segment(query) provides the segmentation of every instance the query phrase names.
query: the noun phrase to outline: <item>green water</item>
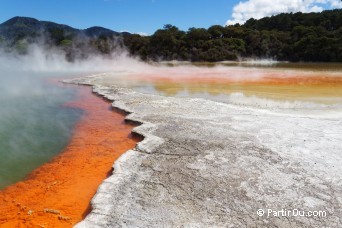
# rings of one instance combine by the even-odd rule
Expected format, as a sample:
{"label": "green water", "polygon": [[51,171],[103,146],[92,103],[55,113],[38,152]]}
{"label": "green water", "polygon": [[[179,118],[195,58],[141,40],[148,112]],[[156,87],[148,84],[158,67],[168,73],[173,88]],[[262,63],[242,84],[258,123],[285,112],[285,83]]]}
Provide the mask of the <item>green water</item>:
{"label": "green water", "polygon": [[48,161],[65,147],[72,133],[73,126],[81,114],[81,110],[71,108],[63,107],[64,103],[73,99],[76,94],[75,88],[64,86],[58,86],[51,84],[46,80],[50,77],[56,77],[59,75],[51,75],[34,73],[12,72],[0,72],[0,168],[0,189],[23,179],[30,172],[44,163]]}

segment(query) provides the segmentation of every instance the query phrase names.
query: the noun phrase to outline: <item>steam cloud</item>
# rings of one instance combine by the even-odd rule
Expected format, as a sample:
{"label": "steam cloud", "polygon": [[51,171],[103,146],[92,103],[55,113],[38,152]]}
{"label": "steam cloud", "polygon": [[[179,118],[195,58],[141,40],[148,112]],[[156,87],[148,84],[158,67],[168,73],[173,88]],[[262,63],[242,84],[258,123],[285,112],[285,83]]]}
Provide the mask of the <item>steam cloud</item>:
{"label": "steam cloud", "polygon": [[10,52],[0,51],[0,69],[3,70],[13,71],[40,72],[94,72],[107,71],[123,69],[132,64],[138,64],[139,61],[129,57],[126,51],[122,50],[114,53],[108,56],[104,56],[96,53],[88,53],[89,58],[81,59],[76,59],[71,62],[67,60],[63,51],[55,48],[53,49],[47,49],[38,44],[32,44],[28,46],[26,55],[21,55],[14,52]]}

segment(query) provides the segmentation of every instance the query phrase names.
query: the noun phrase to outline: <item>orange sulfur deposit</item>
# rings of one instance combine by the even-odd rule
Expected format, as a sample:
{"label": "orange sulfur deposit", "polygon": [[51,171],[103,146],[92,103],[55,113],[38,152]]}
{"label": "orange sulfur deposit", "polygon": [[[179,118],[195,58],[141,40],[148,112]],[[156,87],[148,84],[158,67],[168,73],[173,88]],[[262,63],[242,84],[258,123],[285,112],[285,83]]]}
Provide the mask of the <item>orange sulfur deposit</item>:
{"label": "orange sulfur deposit", "polygon": [[0,227],[71,227],[85,217],[90,210],[90,202],[100,184],[111,172],[114,161],[122,154],[128,150],[135,147],[136,143],[142,139],[131,136],[131,131],[134,126],[124,123],[124,116],[117,112],[111,111],[111,103],[91,93],[90,87],[82,87],[79,87],[79,100],[66,104],[68,107],[75,107],[84,110],[84,114],[76,125],[71,139],[64,151],[57,156],[50,162],[43,165],[35,170],[23,181],[10,186],[0,192]]}
{"label": "orange sulfur deposit", "polygon": [[162,94],[170,96],[174,96],[182,92],[190,94],[203,93],[213,95],[217,95],[237,93],[242,93],[247,96],[256,96],[262,98],[266,98],[290,101],[299,99],[318,102],[329,103],[328,99],[318,99],[321,98],[342,98],[342,77],[333,73],[317,72],[310,73],[306,72],[297,72],[295,71],[290,73],[286,72],[259,72],[255,69],[255,77],[242,77],[242,75],[249,75],[254,73],[246,70],[231,70],[231,75],[227,73],[222,73],[191,75],[167,77],[162,74],[158,75],[150,74],[140,75],[131,78],[135,83],[139,80],[141,84],[153,85],[155,90]]}

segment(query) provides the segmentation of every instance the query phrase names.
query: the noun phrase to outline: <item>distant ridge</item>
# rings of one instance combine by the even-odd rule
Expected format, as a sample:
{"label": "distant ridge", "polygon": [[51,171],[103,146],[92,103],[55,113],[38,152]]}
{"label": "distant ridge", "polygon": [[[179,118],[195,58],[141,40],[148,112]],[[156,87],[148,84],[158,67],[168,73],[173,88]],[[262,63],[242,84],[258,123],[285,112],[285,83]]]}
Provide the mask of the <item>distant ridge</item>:
{"label": "distant ridge", "polygon": [[105,28],[97,26],[92,27],[85,29],[77,29],[67,25],[46,21],[41,21],[34,18],[16,16],[0,24],[0,36],[6,39],[12,40],[19,38],[36,36],[45,32],[53,30],[63,30],[64,33],[70,36],[83,36],[95,38],[102,36],[107,37],[114,36],[118,36],[122,35],[121,33]]}
{"label": "distant ridge", "polygon": [[109,29],[98,26],[94,26],[86,29],[82,31],[84,31],[86,35],[93,37],[106,36],[120,35],[121,33],[113,31]]}
{"label": "distant ridge", "polygon": [[21,24],[25,24],[29,25],[27,24],[33,25],[33,26],[38,24],[39,22],[39,20],[33,18],[25,17],[21,17],[17,16],[15,17],[14,17],[8,20],[1,24],[1,25],[8,26],[19,25]]}
{"label": "distant ridge", "polygon": [[48,53],[51,51],[58,50],[65,55],[65,58],[69,61],[73,61],[79,59],[85,59],[95,54],[104,55],[111,55],[115,53],[121,53],[124,45],[123,42],[124,36],[128,36],[131,34],[126,32],[122,33],[98,26],[94,26],[86,29],[77,29],[67,25],[46,21],[41,21],[34,18],[16,16],[0,24],[0,50],[9,53],[15,53],[24,55],[29,53],[31,45],[35,44]]}

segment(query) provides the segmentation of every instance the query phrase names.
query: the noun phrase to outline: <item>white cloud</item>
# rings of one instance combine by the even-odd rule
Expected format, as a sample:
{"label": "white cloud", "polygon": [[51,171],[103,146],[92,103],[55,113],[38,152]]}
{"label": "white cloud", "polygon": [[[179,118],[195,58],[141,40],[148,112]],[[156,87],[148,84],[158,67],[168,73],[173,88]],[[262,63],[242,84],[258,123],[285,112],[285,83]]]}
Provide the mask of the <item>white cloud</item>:
{"label": "white cloud", "polygon": [[149,36],[149,34],[145,32],[133,32],[126,30],[122,30],[119,32],[124,33],[122,32],[127,32],[133,34],[137,34],[141,36]]}
{"label": "white cloud", "polygon": [[145,32],[137,32],[136,34],[140,35],[141,36],[149,36],[149,34]]}
{"label": "white cloud", "polygon": [[327,8],[341,8],[342,4],[341,0],[247,0],[249,1],[240,2],[234,6],[233,10],[232,19],[228,20],[226,24],[230,25],[238,23],[242,24],[243,23],[250,18],[259,19],[266,16],[270,16],[275,15],[280,13],[299,12],[304,12],[302,13],[311,12],[319,12]]}

